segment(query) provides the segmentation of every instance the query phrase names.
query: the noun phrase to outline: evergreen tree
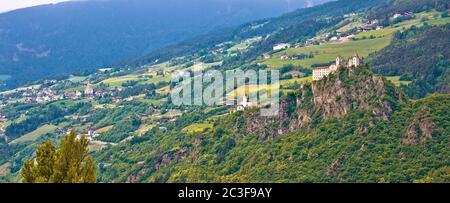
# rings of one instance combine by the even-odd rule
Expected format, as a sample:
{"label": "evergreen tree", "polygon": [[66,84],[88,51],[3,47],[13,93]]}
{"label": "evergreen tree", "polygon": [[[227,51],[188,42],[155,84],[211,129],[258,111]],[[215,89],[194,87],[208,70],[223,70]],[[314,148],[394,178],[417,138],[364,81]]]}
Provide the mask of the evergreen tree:
{"label": "evergreen tree", "polygon": [[22,178],[24,183],[94,183],[96,180],[96,171],[97,169],[93,159],[88,154],[88,140],[84,136],[79,139],[78,140],[74,129],[67,135],[61,141],[59,150],[57,150],[55,144],[48,140],[39,146],[38,146],[35,159],[28,159],[24,164],[21,171]]}

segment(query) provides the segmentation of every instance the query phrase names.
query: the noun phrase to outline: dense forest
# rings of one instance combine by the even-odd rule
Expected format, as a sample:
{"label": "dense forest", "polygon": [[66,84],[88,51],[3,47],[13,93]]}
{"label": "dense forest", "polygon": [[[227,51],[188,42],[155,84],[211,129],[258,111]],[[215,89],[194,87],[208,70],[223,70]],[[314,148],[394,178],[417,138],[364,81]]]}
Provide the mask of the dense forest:
{"label": "dense forest", "polygon": [[418,28],[414,27],[403,32],[397,32],[394,36],[392,43],[387,47],[371,56],[370,63],[374,71],[386,75],[401,75],[402,79],[407,80],[412,80],[413,82],[404,88],[405,92],[413,98],[422,98],[431,93],[437,92],[442,93],[450,93],[450,48],[450,25],[440,26],[426,26]]}

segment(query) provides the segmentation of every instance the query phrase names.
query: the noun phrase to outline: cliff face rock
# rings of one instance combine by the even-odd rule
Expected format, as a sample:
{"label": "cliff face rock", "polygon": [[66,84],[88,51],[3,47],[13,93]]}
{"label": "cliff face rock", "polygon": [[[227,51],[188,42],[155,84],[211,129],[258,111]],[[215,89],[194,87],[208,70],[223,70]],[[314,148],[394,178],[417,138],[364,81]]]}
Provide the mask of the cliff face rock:
{"label": "cliff face rock", "polygon": [[343,68],[328,77],[309,85],[304,85],[294,94],[290,94],[284,97],[280,103],[280,110],[277,117],[260,117],[257,109],[248,110],[244,114],[241,122],[235,126],[235,132],[240,132],[241,135],[254,134],[258,134],[260,138],[271,137],[284,134],[307,126],[315,119],[326,119],[343,117],[353,110],[370,111],[377,119],[388,120],[390,116],[398,104],[402,103],[405,99],[402,93],[391,84],[387,82],[380,76],[375,75],[366,67],[350,68]]}
{"label": "cliff face rock", "polygon": [[243,118],[243,122],[238,122],[235,127],[235,134],[238,134],[242,136],[245,136],[249,134],[254,134],[256,133],[259,137],[259,139],[263,139],[267,137],[274,137],[289,132],[293,130],[293,128],[290,124],[296,120],[291,119],[288,113],[287,108],[292,105],[295,106],[295,103],[289,102],[287,100],[283,100],[280,104],[280,110],[278,116],[274,117],[266,117],[260,116],[260,112],[259,109],[252,109],[244,112]]}
{"label": "cliff face rock", "polygon": [[[312,88],[315,108],[320,109],[323,119],[341,117],[345,115],[351,110],[355,109],[369,111],[373,113],[377,117],[387,121],[393,110],[393,103],[392,99],[401,102],[404,100],[402,94],[393,87],[389,87],[381,76],[373,75],[371,72],[364,68],[353,68],[343,68],[336,74],[330,75],[330,77],[324,79],[313,83]],[[386,99],[391,97],[391,100]],[[392,91],[388,92],[390,88]]]}
{"label": "cliff face rock", "polygon": [[406,131],[403,137],[402,143],[406,145],[415,145],[424,143],[427,140],[432,138],[432,133],[436,126],[433,121],[431,117],[431,113],[427,110],[421,110],[415,115],[411,123],[406,130]]}

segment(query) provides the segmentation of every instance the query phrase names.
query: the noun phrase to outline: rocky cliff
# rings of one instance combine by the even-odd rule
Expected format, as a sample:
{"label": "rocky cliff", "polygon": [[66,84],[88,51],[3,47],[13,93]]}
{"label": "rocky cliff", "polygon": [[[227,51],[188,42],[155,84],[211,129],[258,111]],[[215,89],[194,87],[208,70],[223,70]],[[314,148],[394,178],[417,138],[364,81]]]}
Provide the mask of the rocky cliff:
{"label": "rocky cliff", "polygon": [[353,67],[349,68],[343,68],[326,78],[319,81],[315,81],[311,84],[304,85],[296,92],[283,96],[280,106],[280,114],[276,117],[260,117],[256,108],[243,113],[243,124],[236,122],[235,133],[242,135],[257,133],[260,138],[271,137],[293,131],[305,127],[310,127],[319,121],[325,119],[338,118],[342,117],[355,110],[371,112],[375,119],[388,120],[394,110],[398,108],[399,104],[405,102],[405,96],[396,87],[381,76],[375,75],[366,67]]}

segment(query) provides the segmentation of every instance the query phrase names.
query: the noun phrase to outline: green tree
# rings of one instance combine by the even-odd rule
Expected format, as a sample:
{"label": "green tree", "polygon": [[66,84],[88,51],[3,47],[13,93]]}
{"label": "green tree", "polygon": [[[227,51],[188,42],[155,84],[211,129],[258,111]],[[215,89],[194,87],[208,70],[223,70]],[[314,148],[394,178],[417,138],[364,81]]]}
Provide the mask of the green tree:
{"label": "green tree", "polygon": [[443,12],[441,16],[442,18],[446,18],[449,17],[449,13],[450,12],[447,11]]}
{"label": "green tree", "polygon": [[62,139],[60,144],[60,148],[57,151],[55,144],[49,140],[38,146],[35,159],[30,159],[26,160],[21,170],[21,173],[24,183],[92,183],[96,182],[96,172],[97,168],[92,157],[88,155],[88,140],[84,136],[78,139],[74,130],[72,130],[69,134]]}

